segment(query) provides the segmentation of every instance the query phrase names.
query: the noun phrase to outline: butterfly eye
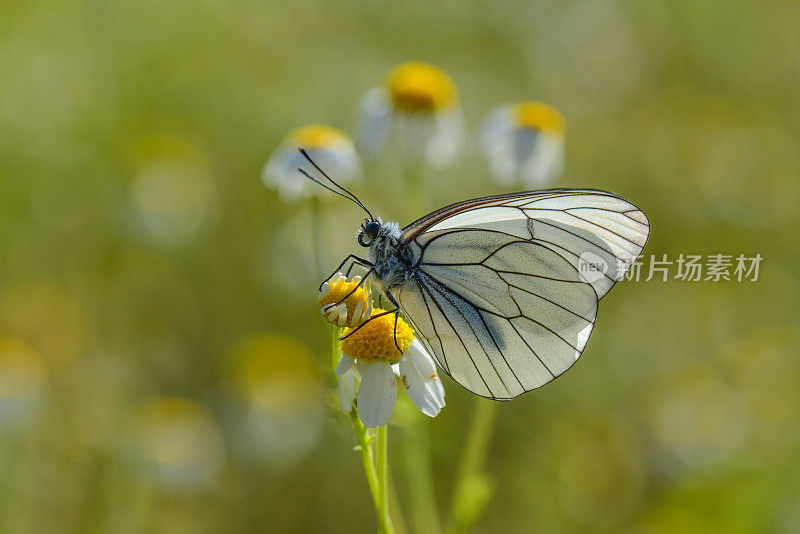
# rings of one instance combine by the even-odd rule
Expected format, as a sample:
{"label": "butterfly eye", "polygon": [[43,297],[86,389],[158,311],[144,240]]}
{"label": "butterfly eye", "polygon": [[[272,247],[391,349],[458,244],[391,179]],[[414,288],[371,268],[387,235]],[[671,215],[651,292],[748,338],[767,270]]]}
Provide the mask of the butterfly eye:
{"label": "butterfly eye", "polygon": [[378,235],[380,228],[380,222],[367,220],[361,227],[357,238],[360,245],[364,247],[369,247]]}
{"label": "butterfly eye", "polygon": [[368,221],[365,226],[365,234],[370,240],[374,240],[378,235],[380,228],[380,224],[376,221]]}

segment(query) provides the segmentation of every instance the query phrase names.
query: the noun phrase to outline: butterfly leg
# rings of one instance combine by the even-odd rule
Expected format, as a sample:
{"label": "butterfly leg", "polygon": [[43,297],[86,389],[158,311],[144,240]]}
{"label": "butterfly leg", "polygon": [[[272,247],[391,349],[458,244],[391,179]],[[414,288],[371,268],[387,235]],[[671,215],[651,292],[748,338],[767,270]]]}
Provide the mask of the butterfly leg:
{"label": "butterfly leg", "polygon": [[349,292],[336,303],[334,304],[337,306],[343,302],[353,294],[365,283],[369,276],[375,270],[371,267],[364,275],[357,285]]}
{"label": "butterfly leg", "polygon": [[[393,332],[395,345],[400,352],[403,352],[397,341],[397,325],[399,314],[399,305],[394,297],[390,292],[386,291],[386,296],[390,303],[394,305],[395,309],[382,312],[370,318],[359,326],[352,332],[339,339],[344,339],[355,333],[356,330],[371,320],[379,317],[393,313],[395,314],[394,328]],[[379,293],[379,307],[382,307],[381,300],[381,293]]]}
{"label": "butterfly leg", "polygon": [[[372,268],[373,264],[367,260],[351,254],[346,257],[332,273],[323,282],[330,280],[337,272],[340,272],[344,265],[350,262],[347,271],[347,275],[349,278],[349,274],[353,266],[357,264],[363,267]],[[319,289],[322,290],[322,285],[321,283]]]}
{"label": "butterfly leg", "polygon": [[341,341],[349,337],[355,333],[361,328],[367,324],[371,321],[378,318],[392,313],[396,314],[399,310],[396,309],[392,310],[388,310],[374,315],[359,325],[346,335],[340,338]]}
{"label": "butterfly leg", "polygon": [[[369,266],[367,265],[358,263],[354,261],[352,261],[345,272],[345,277],[349,279],[350,279],[353,268],[358,265],[359,266],[363,268],[365,268]],[[364,277],[365,279],[367,275],[365,273]]]}
{"label": "butterfly leg", "polygon": [[387,289],[385,292],[388,300],[396,307],[393,311],[395,314],[394,328],[393,332],[394,338],[394,342],[396,347],[401,353],[404,353],[397,342],[397,326],[399,315],[398,313],[399,309],[399,304],[396,300],[394,296]]}

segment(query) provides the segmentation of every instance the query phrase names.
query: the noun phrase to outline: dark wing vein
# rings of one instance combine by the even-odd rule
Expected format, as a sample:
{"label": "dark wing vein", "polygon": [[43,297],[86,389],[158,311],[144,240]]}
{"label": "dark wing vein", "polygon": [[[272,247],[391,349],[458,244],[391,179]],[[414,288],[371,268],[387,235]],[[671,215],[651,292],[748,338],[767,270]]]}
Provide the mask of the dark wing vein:
{"label": "dark wing vein", "polygon": [[[450,300],[444,293],[443,289],[447,292],[447,288],[443,288],[442,285],[432,277],[429,279],[434,282],[439,293],[442,297],[458,314],[468,326],[473,336],[488,360],[503,387],[510,393],[509,389],[500,373],[485,348],[474,327],[466,317],[461,309]],[[467,348],[457,329],[447,314],[443,312],[432,291],[426,287],[434,302],[458,338],[468,355],[474,366],[490,393],[495,396],[491,389],[486,382],[486,378],[482,374],[477,364]]]}

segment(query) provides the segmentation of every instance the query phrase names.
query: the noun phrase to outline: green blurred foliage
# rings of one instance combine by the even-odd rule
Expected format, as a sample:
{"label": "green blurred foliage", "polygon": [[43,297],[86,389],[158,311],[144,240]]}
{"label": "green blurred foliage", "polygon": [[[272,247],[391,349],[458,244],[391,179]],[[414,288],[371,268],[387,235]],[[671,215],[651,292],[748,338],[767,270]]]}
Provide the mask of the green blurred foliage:
{"label": "green blurred foliage", "polygon": [[[567,118],[567,165],[560,185],[608,188],[632,200],[650,216],[653,232],[645,254],[760,254],[764,257],[759,282],[625,282],[603,300],[596,331],[580,364],[552,385],[502,406],[488,464],[494,493],[477,528],[483,532],[706,532],[797,531],[800,527],[800,410],[798,232],[800,197],[800,4],[784,1],[455,2],[277,3],[208,0],[50,1],[7,0],[0,5],[0,530],[7,532],[369,532],[375,530],[369,495],[345,420],[323,409],[324,384],[316,363],[327,361],[328,331],[317,315],[308,205],[284,205],[258,181],[262,164],[287,131],[308,122],[325,122],[352,132],[361,95],[397,62],[419,58],[444,68],[456,81],[471,132],[491,107],[510,100],[539,99],[557,106]],[[472,398],[447,379],[448,407],[430,424],[439,508],[446,512]],[[429,173],[429,208],[497,190],[478,155],[469,152],[455,169]],[[327,266],[350,251],[360,214],[341,199],[325,198]],[[398,169],[383,163],[368,167],[362,198],[384,217],[400,216]],[[392,459],[402,503],[408,502],[400,454]]]}

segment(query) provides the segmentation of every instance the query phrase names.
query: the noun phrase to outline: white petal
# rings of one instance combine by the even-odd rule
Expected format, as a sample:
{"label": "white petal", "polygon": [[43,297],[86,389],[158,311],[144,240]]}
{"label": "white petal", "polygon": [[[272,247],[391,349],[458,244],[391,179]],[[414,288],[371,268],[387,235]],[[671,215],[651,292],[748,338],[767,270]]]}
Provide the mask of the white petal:
{"label": "white petal", "polygon": [[445,405],[445,391],[442,382],[437,373],[437,379],[433,381],[433,393],[435,397],[437,402],[442,409]]}
{"label": "white petal", "polygon": [[335,371],[335,375],[341,375],[343,374],[352,368],[354,363],[352,358],[348,355],[341,353],[340,359]]}
{"label": "white petal", "polygon": [[458,157],[464,144],[464,121],[460,109],[455,108],[436,115],[432,131],[425,150],[426,159],[431,166],[441,168],[451,163]]}
{"label": "white petal", "polygon": [[359,360],[355,362],[356,369],[358,373],[360,376],[364,376],[364,375],[370,364],[362,360]]}
{"label": "white petal", "polygon": [[329,283],[327,281],[323,283],[321,290],[318,296],[318,302],[322,300],[330,291],[331,287]]}
{"label": "white petal", "polygon": [[351,322],[351,326],[354,327],[358,325],[361,322],[364,305],[364,302],[359,302],[356,306],[353,314],[353,318]]}
{"label": "white petal", "polygon": [[362,317],[362,321],[367,319],[371,316],[372,308],[372,299],[371,288],[368,292],[367,299],[367,304],[366,308],[363,313]]}
{"label": "white petal", "polygon": [[347,319],[348,313],[346,304],[343,303],[338,306],[339,314],[337,326],[344,327],[347,325]]}
{"label": "white petal", "polygon": [[497,143],[504,144],[513,130],[510,105],[506,104],[496,108],[489,113],[483,123],[478,140],[484,151],[489,152],[494,152],[493,148]]}
{"label": "white petal", "polygon": [[339,312],[338,308],[332,305],[328,308],[327,319],[332,323],[337,321],[339,316]]}
{"label": "white petal", "polygon": [[358,140],[362,151],[369,157],[374,157],[379,153],[385,142],[390,130],[392,121],[392,111],[387,92],[382,88],[374,88],[365,94],[361,104],[360,119],[358,130]]}
{"label": "white petal", "polygon": [[[356,375],[353,368],[340,374],[337,366],[339,400],[342,408],[345,413],[351,413],[353,406],[353,401],[356,395]],[[343,360],[346,359],[352,361],[349,357],[344,357]]]}
{"label": "white petal", "polygon": [[[337,182],[346,183],[351,182],[360,178],[361,170],[360,162],[353,143],[348,138],[341,138],[331,146],[325,147],[312,148],[306,147],[308,153],[322,169],[325,169],[331,176],[336,175]],[[295,152],[299,154],[301,159],[297,162],[298,166],[302,166],[309,171],[308,164],[295,148]],[[312,176],[321,177],[312,171]]]}
{"label": "white petal", "polygon": [[425,156],[431,143],[432,138],[437,134],[437,124],[435,116],[429,113],[416,113],[412,114],[402,113],[397,113],[394,118],[393,125],[393,141],[397,147],[399,155],[403,160],[414,162]]}
{"label": "white petal", "polygon": [[491,175],[500,186],[507,187],[513,186],[517,180],[517,174],[520,163],[515,156],[515,135],[517,131],[514,125],[510,105],[506,104],[494,109],[487,117],[483,124],[479,140],[483,153],[488,162]]}
{"label": "white petal", "polygon": [[326,169],[336,169],[337,175],[337,182],[345,183],[359,179],[362,174],[361,163],[354,146],[349,139],[344,142],[338,144],[335,149],[328,151],[332,158],[331,167],[322,167]]}
{"label": "white petal", "polygon": [[401,383],[414,404],[425,414],[431,417],[435,417],[445,405],[444,396],[444,390],[432,360],[419,342],[415,340],[400,360],[399,364],[401,376]]}
{"label": "white petal", "polygon": [[390,365],[385,362],[374,362],[368,366],[364,373],[358,393],[358,408],[361,419],[365,426],[369,428],[383,426],[387,424],[392,415],[396,399],[396,381]]}
{"label": "white petal", "polygon": [[422,373],[428,376],[436,372],[436,366],[433,359],[429,354],[421,342],[414,338],[411,342],[407,351],[414,360]]}
{"label": "white petal", "polygon": [[538,134],[535,146],[530,152],[525,159],[520,158],[520,177],[523,183],[530,187],[542,187],[557,179],[563,171],[564,159],[564,147],[563,138],[560,134],[551,132],[545,132]]}
{"label": "white petal", "polygon": [[274,151],[269,160],[264,167],[262,173],[262,181],[267,187],[276,188],[283,199],[289,201],[302,197],[306,197],[316,193],[315,189],[310,186],[311,182],[297,173],[296,156],[297,151],[292,148],[283,145]]}

